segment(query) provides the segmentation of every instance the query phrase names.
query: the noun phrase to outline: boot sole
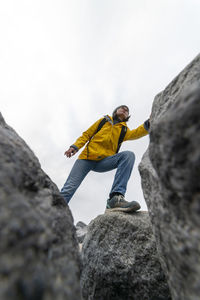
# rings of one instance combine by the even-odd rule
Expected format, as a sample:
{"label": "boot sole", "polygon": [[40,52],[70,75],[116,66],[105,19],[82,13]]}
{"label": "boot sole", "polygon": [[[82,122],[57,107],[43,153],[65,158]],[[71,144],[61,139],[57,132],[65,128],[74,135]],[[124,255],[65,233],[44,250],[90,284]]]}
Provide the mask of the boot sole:
{"label": "boot sole", "polygon": [[118,211],[127,212],[131,212],[139,210],[141,207],[137,205],[138,206],[126,208],[119,207],[113,208],[106,208],[105,213],[110,212]]}

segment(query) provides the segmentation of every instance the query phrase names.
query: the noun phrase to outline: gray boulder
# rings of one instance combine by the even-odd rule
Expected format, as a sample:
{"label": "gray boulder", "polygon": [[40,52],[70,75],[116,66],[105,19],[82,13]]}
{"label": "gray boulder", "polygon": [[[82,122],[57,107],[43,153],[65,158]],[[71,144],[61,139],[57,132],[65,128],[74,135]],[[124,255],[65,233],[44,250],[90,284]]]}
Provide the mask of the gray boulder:
{"label": "gray boulder", "polygon": [[22,139],[17,135],[15,131],[6,124],[1,114],[0,115],[0,230],[0,300],[34,300],[59,299],[80,300],[80,285],[79,281],[80,265],[80,261],[77,242],[71,212],[63,199],[60,195],[56,186],[42,170],[38,160],[30,149]]}
{"label": "gray boulder", "polygon": [[156,96],[153,106],[151,122],[150,141],[149,148],[143,158],[139,168],[141,173],[144,196],[146,200],[152,224],[163,269],[167,277],[173,300],[200,300],[200,192],[200,78],[200,54],[167,86],[163,92]]}
{"label": "gray boulder", "polygon": [[131,214],[127,214],[122,212],[111,212],[99,216],[89,223],[87,233],[83,242],[82,255],[83,270],[82,271],[81,280],[83,299],[92,300],[163,300],[171,299],[164,275],[158,257],[155,240],[153,235],[148,213],[146,212],[139,212]]}
{"label": "gray boulder", "polygon": [[79,221],[76,225],[76,233],[78,241],[80,244],[84,242],[83,241],[87,232],[87,225],[81,221]]}

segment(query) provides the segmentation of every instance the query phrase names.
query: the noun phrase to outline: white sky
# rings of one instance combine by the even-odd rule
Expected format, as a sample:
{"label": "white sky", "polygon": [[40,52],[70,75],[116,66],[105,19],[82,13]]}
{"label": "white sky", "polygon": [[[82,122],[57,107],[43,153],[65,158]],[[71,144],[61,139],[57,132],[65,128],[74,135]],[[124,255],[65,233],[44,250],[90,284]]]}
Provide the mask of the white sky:
{"label": "white sky", "polygon": [[[28,144],[38,157],[43,169],[61,189],[77,156],[70,159],[65,158],[63,154],[74,141],[93,123],[105,114],[111,114],[115,107],[121,104],[128,104],[132,116],[128,124],[131,129],[135,128],[149,117],[154,96],[166,87],[170,81],[199,53],[200,39],[199,31],[200,25],[200,0],[153,0],[149,1],[141,0],[81,0],[77,1],[59,0],[55,1],[49,0],[7,0],[0,3],[0,109],[7,123],[13,127]],[[84,181],[70,202],[70,207],[76,223],[80,220],[87,223],[98,215],[104,212],[107,198],[111,187],[115,172],[99,174],[91,172]],[[140,202],[142,209],[147,210],[141,189],[140,176],[137,168],[143,154],[148,146],[149,136],[138,140],[124,143],[121,149],[133,151],[136,155],[136,161],[132,175],[128,185],[126,197],[128,201],[136,200]]]}

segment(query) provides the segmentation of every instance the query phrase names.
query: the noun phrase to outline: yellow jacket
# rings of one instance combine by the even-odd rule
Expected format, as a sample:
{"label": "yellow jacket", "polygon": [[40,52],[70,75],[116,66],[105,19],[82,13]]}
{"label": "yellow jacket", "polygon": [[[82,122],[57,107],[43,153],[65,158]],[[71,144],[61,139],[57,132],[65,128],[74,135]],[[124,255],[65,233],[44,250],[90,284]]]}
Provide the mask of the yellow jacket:
{"label": "yellow jacket", "polygon": [[132,140],[140,138],[147,135],[148,131],[145,129],[144,124],[141,125],[137,128],[132,130],[128,129],[126,122],[120,122],[113,125],[113,118],[107,115],[107,121],[99,131],[95,134],[97,130],[99,124],[103,118],[102,118],[97,121],[82,134],[76,141],[72,146],[78,150],[84,146],[87,143],[86,147],[84,149],[81,153],[78,158],[81,159],[96,160],[100,160],[106,157],[116,154],[117,149],[118,145],[118,141],[121,131],[122,125],[126,126],[127,130],[123,141]]}

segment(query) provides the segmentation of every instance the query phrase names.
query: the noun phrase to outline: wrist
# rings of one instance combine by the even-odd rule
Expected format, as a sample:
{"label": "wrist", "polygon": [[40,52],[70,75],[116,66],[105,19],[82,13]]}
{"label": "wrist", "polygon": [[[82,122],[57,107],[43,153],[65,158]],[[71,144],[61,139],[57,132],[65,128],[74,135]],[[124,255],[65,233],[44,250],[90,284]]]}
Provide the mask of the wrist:
{"label": "wrist", "polygon": [[75,145],[71,145],[70,148],[72,148],[76,150],[77,152],[79,150],[77,146]]}

